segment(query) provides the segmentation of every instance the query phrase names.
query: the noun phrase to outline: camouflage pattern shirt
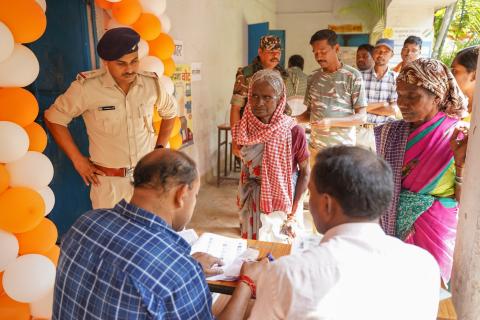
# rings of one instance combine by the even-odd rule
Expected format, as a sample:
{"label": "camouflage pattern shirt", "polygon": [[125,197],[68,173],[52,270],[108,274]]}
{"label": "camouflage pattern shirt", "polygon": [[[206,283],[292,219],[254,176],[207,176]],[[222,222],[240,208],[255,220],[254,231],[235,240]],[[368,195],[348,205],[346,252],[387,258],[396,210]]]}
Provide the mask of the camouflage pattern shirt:
{"label": "camouflage pattern shirt", "polygon": [[[310,122],[317,121],[327,118],[339,118],[351,116],[355,114],[354,106],[366,107],[367,103],[365,95],[365,91],[361,73],[357,70],[350,66],[344,64],[335,72],[331,73],[323,72],[321,69],[317,71],[308,78],[307,90],[305,96],[305,105],[310,109]],[[327,147],[338,145],[356,145],[356,134],[355,127],[348,128],[332,127],[324,131],[312,128],[310,139],[310,146],[317,150],[321,150]]]}
{"label": "camouflage pattern shirt", "polygon": [[[258,71],[263,69],[263,65],[262,65],[258,56],[252,61],[252,63],[245,67],[241,67],[237,70],[235,83],[231,100],[230,105],[236,105],[241,107],[241,114],[243,114],[243,110],[246,105],[248,96],[248,90],[251,78]],[[276,68],[280,73],[285,82],[288,77],[287,71],[278,64]]]}

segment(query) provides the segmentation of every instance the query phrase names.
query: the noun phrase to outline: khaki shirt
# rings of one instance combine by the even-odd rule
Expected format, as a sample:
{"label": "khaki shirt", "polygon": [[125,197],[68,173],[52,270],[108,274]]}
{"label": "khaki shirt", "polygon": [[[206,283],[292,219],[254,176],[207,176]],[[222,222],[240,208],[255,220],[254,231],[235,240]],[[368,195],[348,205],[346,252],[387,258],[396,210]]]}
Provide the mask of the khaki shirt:
{"label": "khaki shirt", "polygon": [[52,123],[67,126],[72,119],[81,115],[85,123],[89,140],[89,149],[90,157],[93,162],[102,166],[113,168],[134,167],[142,156],[153,150],[156,140],[152,123],[154,104],[160,116],[165,119],[170,119],[176,116],[177,110],[173,99],[166,91],[155,73],[147,72],[140,72],[126,95],[116,83],[108,71],[101,69],[88,72],[80,73],[64,94],[60,95],[45,113],[45,117]]}

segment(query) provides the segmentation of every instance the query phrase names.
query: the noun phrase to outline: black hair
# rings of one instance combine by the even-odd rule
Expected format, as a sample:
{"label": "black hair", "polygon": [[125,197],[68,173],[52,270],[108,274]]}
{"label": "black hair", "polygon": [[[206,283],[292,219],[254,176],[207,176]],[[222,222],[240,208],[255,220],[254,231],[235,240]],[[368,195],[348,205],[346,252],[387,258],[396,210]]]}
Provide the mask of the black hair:
{"label": "black hair", "polygon": [[304,66],[304,60],[302,56],[298,54],[290,56],[290,57],[288,61],[288,67],[298,67],[303,70]]}
{"label": "black hair", "polygon": [[333,47],[334,46],[338,43],[337,39],[337,35],[334,31],[327,29],[322,29],[313,34],[310,41],[311,46],[314,42],[323,40],[327,40],[328,44]]}
{"label": "black hair", "polygon": [[411,35],[412,36],[408,36],[404,42],[404,47],[407,44],[414,44],[418,46],[419,46],[420,50],[422,48],[422,44],[423,42],[421,38],[420,37]]}
{"label": "black hair", "polygon": [[318,154],[313,168],[311,177],[318,192],[328,194],[336,199],[342,207],[344,214],[350,217],[365,218],[369,220],[373,220],[377,218],[387,210],[393,195],[393,177],[391,167],[382,159],[370,151],[360,147],[342,146],[337,146],[326,149]]}
{"label": "black hair", "polygon": [[480,46],[472,46],[463,49],[457,53],[455,58],[454,61],[455,61],[467,69],[468,73],[470,73],[475,72],[477,68],[477,64],[479,53]]}
{"label": "black hair", "polygon": [[[156,150],[143,157],[138,163],[134,170],[133,177],[133,186],[136,188],[152,188],[167,191],[174,186],[183,185],[187,185],[191,188],[193,183],[197,178],[198,174],[195,162],[188,156],[181,152],[172,150],[165,149],[163,150]],[[162,155],[154,154],[158,152],[162,152]]]}
{"label": "black hair", "polygon": [[374,46],[370,44],[366,43],[368,44],[363,44],[358,47],[357,51],[362,50],[366,50],[364,51],[370,52],[368,53],[372,56],[373,54]]}

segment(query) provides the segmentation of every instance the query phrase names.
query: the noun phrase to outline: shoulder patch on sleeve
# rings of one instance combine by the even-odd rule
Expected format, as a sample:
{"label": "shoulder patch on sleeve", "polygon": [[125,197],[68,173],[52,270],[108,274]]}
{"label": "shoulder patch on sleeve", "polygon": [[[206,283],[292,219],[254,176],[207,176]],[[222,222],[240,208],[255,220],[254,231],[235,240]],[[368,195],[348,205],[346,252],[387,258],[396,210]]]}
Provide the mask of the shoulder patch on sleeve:
{"label": "shoulder patch on sleeve", "polygon": [[87,71],[81,72],[77,74],[76,80],[80,81],[82,83],[88,79],[90,79],[98,77],[104,74],[107,71],[100,69],[96,69],[98,70]]}
{"label": "shoulder patch on sleeve", "polygon": [[155,72],[145,71],[138,71],[138,74],[152,78],[158,79],[159,77]]}

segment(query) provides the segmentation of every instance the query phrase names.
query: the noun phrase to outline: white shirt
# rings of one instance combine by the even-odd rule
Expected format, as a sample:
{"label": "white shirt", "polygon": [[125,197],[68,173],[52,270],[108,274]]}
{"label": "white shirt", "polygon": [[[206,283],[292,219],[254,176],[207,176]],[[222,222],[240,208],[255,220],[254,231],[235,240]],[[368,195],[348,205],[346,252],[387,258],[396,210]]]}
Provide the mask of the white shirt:
{"label": "white shirt", "polygon": [[362,320],[387,319],[391,320],[398,319],[420,320],[436,319],[439,304],[440,274],[439,268],[433,257],[426,251],[418,247],[404,243],[400,240],[386,235],[377,223],[347,223],[328,230],[318,246],[300,253],[284,257],[270,264],[266,271],[262,273],[257,284],[257,298],[249,319],[314,319],[331,320],[348,319]]}

